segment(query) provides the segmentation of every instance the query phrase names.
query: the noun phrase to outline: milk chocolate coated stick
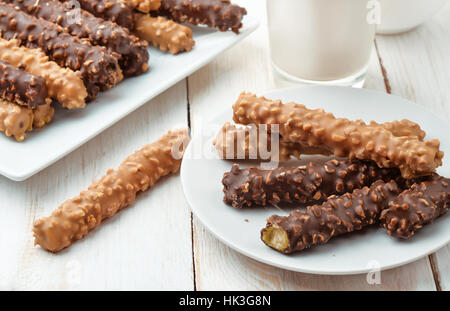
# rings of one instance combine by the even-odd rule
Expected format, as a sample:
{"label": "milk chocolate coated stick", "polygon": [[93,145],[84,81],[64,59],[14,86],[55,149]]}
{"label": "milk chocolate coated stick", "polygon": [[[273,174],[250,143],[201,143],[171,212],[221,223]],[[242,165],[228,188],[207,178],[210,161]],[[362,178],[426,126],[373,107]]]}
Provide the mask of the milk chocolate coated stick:
{"label": "milk chocolate coated stick", "polygon": [[403,177],[408,178],[429,175],[435,171],[438,166],[442,165],[443,152],[439,150],[440,142],[436,139],[423,142],[416,137],[403,136],[398,138],[380,125],[368,125],[358,121],[353,121],[343,118],[336,118],[333,114],[325,112],[321,109],[311,110],[300,104],[290,103],[282,104],[280,100],[272,100],[243,92],[233,107],[234,112],[233,119],[236,123],[247,124],[279,124],[282,140],[293,143],[299,143],[310,146],[327,148],[339,157],[345,157],[375,161],[381,167],[398,167],[401,171]]}
{"label": "milk chocolate coated stick", "polygon": [[189,137],[186,129],[170,131],[155,142],[148,145],[126,158],[116,170],[108,170],[107,174],[89,187],[87,191],[82,191],[80,195],[66,201],[48,217],[37,220],[34,224],[34,230],[35,243],[48,251],[57,252],[69,246],[74,242],[82,238],[95,228],[99,226],[104,219],[112,216],[122,209],[134,202],[136,195],[139,191],[144,191],[153,186],[155,182],[163,176],[178,171],[181,163],[181,158]]}
{"label": "milk chocolate coated stick", "polygon": [[33,130],[33,125],[36,127],[42,127],[52,119],[55,110],[48,104],[38,106],[34,109],[29,108],[5,101],[0,99],[0,131],[4,132],[7,137],[12,136],[19,142],[23,141],[26,137],[26,132]]}
{"label": "milk chocolate coated stick", "polygon": [[231,4],[229,0],[162,0],[159,13],[172,19],[177,22],[182,23],[186,22],[194,25],[201,24],[206,25],[210,27],[217,28],[221,31],[225,31],[229,29],[239,34],[239,30],[242,26],[242,17],[247,14],[246,9],[237,5]]}
{"label": "milk chocolate coated stick", "polygon": [[[134,15],[133,8],[124,2],[120,0],[77,0],[81,7],[83,9],[98,17],[103,19],[112,21],[123,27],[124,27],[130,30],[134,30]],[[71,0],[63,0],[70,3],[73,1]]]}
{"label": "milk chocolate coated stick", "polygon": [[324,200],[330,195],[343,194],[367,186],[378,180],[388,181],[392,179],[402,181],[398,169],[379,168],[374,162],[364,161],[337,160],[333,159],[324,163],[310,162],[304,166],[296,167],[278,167],[272,170],[266,170],[254,167],[240,169],[238,164],[233,165],[231,171],[225,173],[222,182],[224,186],[224,202],[238,208],[255,206],[276,205],[280,203],[313,203]]}
{"label": "milk chocolate coated stick", "polygon": [[370,186],[355,190],[351,193],[347,193],[343,195],[329,197],[325,202],[320,205],[307,206],[306,211],[298,210],[291,212],[289,216],[280,216],[274,215],[268,218],[266,227],[261,232],[261,238],[264,243],[270,247],[282,253],[291,253],[297,251],[301,251],[314,245],[322,244],[326,243],[335,236],[359,230],[376,222],[382,210],[386,208],[391,201],[394,200],[401,191],[401,188],[393,181],[386,183],[380,180]]}
{"label": "milk chocolate coated stick", "polygon": [[[251,125],[243,127],[238,127],[226,121],[214,140],[213,143],[220,157],[227,160],[238,159],[262,159],[260,152],[262,150],[267,151],[272,149],[272,143],[271,139],[272,135],[268,132],[266,136],[261,136],[259,126]],[[328,148],[320,147],[312,147],[298,143],[287,142],[279,139],[278,143],[279,153],[279,162],[287,162],[291,157],[300,158],[301,155],[310,155],[314,154],[327,155],[332,154]],[[425,137],[425,133],[417,123],[404,119],[405,120],[383,123],[382,126],[389,131],[395,136],[405,136],[418,137],[421,141]],[[374,121],[370,124],[376,124]]]}
{"label": "milk chocolate coated stick", "polygon": [[81,74],[79,71],[75,72],[67,68],[63,68],[48,58],[40,49],[31,49],[24,47],[20,47],[18,40],[7,40],[0,38],[0,59],[14,66],[23,68],[26,71],[34,75],[44,78],[48,91],[48,95],[61,103],[63,107],[70,109],[85,107],[85,99],[87,96],[87,90],[81,78]]}
{"label": "milk chocolate coated stick", "polygon": [[31,74],[23,70],[13,66],[6,62],[0,60],[0,95],[4,100],[22,105],[30,108],[34,108],[39,105],[43,105],[51,101],[48,97],[48,92],[44,78]]}
{"label": "milk chocolate coated stick", "polygon": [[190,51],[195,43],[192,37],[192,30],[188,27],[178,24],[173,21],[160,16],[158,17],[152,17],[147,14],[142,14],[136,13],[135,16],[136,20],[135,21],[136,27],[135,32],[138,37],[149,42],[154,46],[164,51],[169,51],[173,54],[185,51]]}
{"label": "milk chocolate coated stick", "polygon": [[74,8],[70,2],[62,3],[55,0],[3,0],[10,3],[31,15],[38,17],[59,25],[67,30],[70,34],[82,38],[86,38],[94,45],[104,46],[110,50],[120,55],[119,63],[125,76],[133,76],[142,74],[148,70],[148,63],[149,55],[147,50],[148,44],[145,42],[130,34],[128,30],[119,26],[115,23],[98,18],[86,11],[78,8]]}
{"label": "milk chocolate coated stick", "polygon": [[415,234],[415,232],[424,226],[431,223],[436,219],[447,212],[450,205],[450,179],[442,177],[436,174],[430,180],[415,184],[411,188],[404,191],[393,201],[389,204],[389,208],[383,211],[380,218],[381,224],[387,231],[390,235],[399,238],[406,239]]}
{"label": "milk chocolate coated stick", "polygon": [[72,36],[68,33],[60,26],[41,19],[36,18],[23,12],[9,4],[0,3],[0,26],[1,36],[5,39],[17,39],[23,45],[30,48],[40,48],[54,61],[63,67],[67,67],[75,71],[80,70],[91,100],[94,99],[99,90],[104,90],[112,87],[118,83],[123,77],[116,57],[111,54],[106,48],[98,46],[93,46],[88,42],[79,38]]}

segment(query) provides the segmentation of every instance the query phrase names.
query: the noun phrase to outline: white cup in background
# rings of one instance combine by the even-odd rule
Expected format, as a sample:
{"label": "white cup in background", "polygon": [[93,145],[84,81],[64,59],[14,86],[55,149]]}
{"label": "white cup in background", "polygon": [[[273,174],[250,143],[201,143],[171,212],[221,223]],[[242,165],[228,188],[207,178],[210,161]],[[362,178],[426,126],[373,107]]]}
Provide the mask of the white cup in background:
{"label": "white cup in background", "polygon": [[362,86],[372,51],[376,25],[368,19],[370,11],[367,7],[373,0],[267,0],[267,9],[270,49],[272,64],[275,71],[285,78],[298,82],[309,83],[354,86]]}
{"label": "white cup in background", "polygon": [[434,16],[449,0],[379,0],[381,5],[381,23],[377,28],[377,33],[382,34],[395,34],[408,31],[418,26]]}

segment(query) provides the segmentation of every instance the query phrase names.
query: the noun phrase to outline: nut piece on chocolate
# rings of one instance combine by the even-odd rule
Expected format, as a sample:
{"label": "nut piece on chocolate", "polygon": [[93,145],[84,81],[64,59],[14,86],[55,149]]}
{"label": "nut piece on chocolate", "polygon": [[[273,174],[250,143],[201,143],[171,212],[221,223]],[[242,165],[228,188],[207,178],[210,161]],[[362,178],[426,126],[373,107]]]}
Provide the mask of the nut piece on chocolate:
{"label": "nut piece on chocolate", "polygon": [[334,159],[324,163],[310,162],[304,166],[296,167],[279,167],[272,170],[265,170],[254,167],[240,169],[238,164],[233,165],[231,171],[225,173],[222,182],[224,186],[224,202],[238,208],[257,206],[276,205],[280,203],[313,203],[325,200],[329,195],[342,194],[367,186],[378,180],[397,180],[401,181],[399,169],[394,169],[379,168],[374,162],[366,161],[355,161],[345,160],[339,161]]}
{"label": "nut piece on chocolate", "polygon": [[230,29],[235,33],[239,33],[239,30],[242,26],[242,17],[247,14],[246,9],[237,5],[231,4],[229,0],[162,0],[159,14],[166,16],[181,24],[185,22],[196,25],[200,24],[219,29],[221,31],[226,31]]}
{"label": "nut piece on chocolate", "polygon": [[389,204],[389,208],[383,211],[380,217],[381,224],[387,231],[389,235],[399,238],[406,239],[415,234],[415,232],[424,226],[431,223],[436,219],[446,213],[450,205],[450,179],[435,174],[430,180],[415,184],[411,188],[404,191],[393,201]]}
{"label": "nut piece on chocolate", "polygon": [[82,9],[75,10],[71,2],[62,3],[55,0],[38,1],[34,0],[3,0],[10,3],[33,16],[44,19],[52,23],[58,24],[74,36],[88,39],[92,45],[104,46],[120,56],[119,63],[125,76],[131,76],[140,75],[148,70],[148,63],[149,55],[147,49],[148,45],[146,41],[142,41],[132,34],[126,29],[113,22],[101,19]]}
{"label": "nut piece on chocolate", "polygon": [[89,94],[90,100],[94,99],[98,92],[115,86],[123,77],[117,58],[104,47],[91,45],[88,41],[75,37],[64,31],[64,29],[58,25],[45,20],[36,18],[23,12],[9,4],[4,4],[0,2],[0,29],[2,38],[7,39],[16,39],[23,45],[29,48],[41,48],[50,58],[62,67],[67,67],[75,71],[80,71]]}
{"label": "nut piece on chocolate", "polygon": [[1,60],[0,61],[0,97],[7,101],[15,103],[33,109],[40,105],[44,105],[52,101],[48,98],[48,91],[44,78],[31,74],[23,70],[13,66]]}
{"label": "nut piece on chocolate", "polygon": [[261,238],[264,243],[270,247],[280,252],[288,254],[297,251],[301,251],[314,245],[325,244],[333,237],[343,234],[363,229],[363,228],[376,222],[382,210],[387,207],[389,202],[395,199],[402,189],[393,181],[386,183],[380,180],[374,183],[369,187],[354,190],[352,193],[347,193],[341,196],[332,196],[326,201],[319,205],[308,206],[306,210],[298,210],[291,212],[289,216],[280,216],[274,215],[268,218],[266,227],[261,232]]}

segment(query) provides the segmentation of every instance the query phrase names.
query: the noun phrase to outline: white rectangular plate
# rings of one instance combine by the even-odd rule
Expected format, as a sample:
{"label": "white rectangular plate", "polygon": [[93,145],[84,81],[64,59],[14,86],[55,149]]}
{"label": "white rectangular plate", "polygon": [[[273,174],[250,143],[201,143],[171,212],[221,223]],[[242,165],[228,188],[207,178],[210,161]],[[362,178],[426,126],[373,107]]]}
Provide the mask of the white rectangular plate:
{"label": "white rectangular plate", "polygon": [[240,35],[229,32],[219,32],[201,27],[194,27],[194,38],[197,43],[191,52],[179,54],[175,56],[150,48],[150,68],[149,72],[138,77],[126,79],[114,88],[99,95],[97,99],[83,110],[69,111],[62,109],[56,109],[54,120],[43,129],[30,132],[24,142],[19,143],[12,139],[0,133],[0,174],[17,181],[24,180],[55,162],[69,153],[168,88],[206,64],[223,52],[241,40],[257,28],[259,22],[255,19],[246,15]]}

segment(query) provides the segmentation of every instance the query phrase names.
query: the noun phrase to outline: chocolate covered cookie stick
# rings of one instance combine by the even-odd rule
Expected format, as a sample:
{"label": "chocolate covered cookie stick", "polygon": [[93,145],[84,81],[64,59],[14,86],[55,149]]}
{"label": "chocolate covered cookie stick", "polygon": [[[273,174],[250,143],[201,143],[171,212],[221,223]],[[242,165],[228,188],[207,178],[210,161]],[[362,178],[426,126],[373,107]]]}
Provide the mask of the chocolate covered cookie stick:
{"label": "chocolate covered cookie stick", "polygon": [[0,98],[0,131],[4,132],[6,136],[13,136],[18,142],[23,141],[26,137],[26,132],[33,130],[33,125],[36,127],[42,127],[52,119],[55,110],[49,104],[39,105],[36,109],[32,109],[2,100]]}
{"label": "chocolate covered cookie stick", "polygon": [[246,9],[232,3],[228,0],[162,0],[162,1],[159,13],[172,19],[177,22],[182,23],[186,22],[194,25],[201,24],[206,25],[210,27],[217,28],[221,31],[225,31],[230,29],[236,33],[240,33],[238,29],[242,27],[242,17],[247,14]]}
{"label": "chocolate covered cookie stick", "polygon": [[82,191],[80,195],[66,201],[48,217],[35,221],[33,230],[36,244],[49,251],[56,252],[71,245],[75,241],[82,238],[95,228],[99,226],[104,219],[112,216],[122,209],[134,202],[136,195],[139,191],[144,191],[153,186],[161,177],[179,170],[184,149],[188,140],[188,132],[185,128],[181,130],[170,131],[155,142],[148,145],[125,159],[116,170],[108,170],[107,174],[98,181],[94,182],[86,191]]}
{"label": "chocolate covered cookie stick", "polygon": [[43,105],[52,101],[48,97],[48,92],[44,78],[31,74],[23,70],[13,66],[1,60],[0,61],[0,97],[9,102],[12,102],[30,108],[36,108],[36,106]]}
{"label": "chocolate covered cookie stick", "polygon": [[44,78],[48,91],[48,95],[61,103],[63,107],[68,109],[81,108],[85,107],[85,99],[87,96],[87,90],[81,78],[81,74],[79,71],[75,72],[67,68],[63,68],[48,58],[40,49],[31,49],[24,47],[20,47],[18,40],[7,40],[0,38],[0,59],[14,66],[23,68],[25,71],[37,76]]}
{"label": "chocolate covered cookie stick", "polygon": [[446,213],[450,205],[450,179],[442,177],[438,175],[434,175],[430,180],[415,184],[411,188],[404,191],[393,201],[389,204],[389,208],[383,211],[380,217],[381,224],[387,231],[390,235],[399,238],[406,239],[415,234],[415,232],[424,226],[431,223],[437,218]]}
{"label": "chocolate covered cookie stick", "polygon": [[393,180],[401,180],[399,169],[390,169],[380,168],[372,162],[343,160],[339,161],[334,159],[324,163],[310,162],[304,166],[296,167],[278,167],[272,170],[266,170],[254,167],[240,169],[238,164],[233,165],[231,171],[225,173],[222,182],[224,186],[224,202],[238,208],[255,206],[276,205],[280,203],[312,203],[324,200],[331,195],[346,193],[365,186],[369,186],[374,182],[380,179],[386,181]]}
{"label": "chocolate covered cookie stick", "polygon": [[149,42],[154,46],[164,51],[169,51],[174,54],[185,51],[190,51],[195,43],[192,37],[192,30],[188,27],[176,23],[163,17],[152,17],[147,14],[142,14],[136,13],[135,16],[136,20],[135,21],[136,27],[135,32],[138,37]]}
{"label": "chocolate covered cookie stick", "polygon": [[86,38],[94,45],[104,46],[110,50],[120,55],[119,63],[125,76],[131,76],[140,75],[148,70],[148,63],[149,55],[147,49],[148,45],[146,41],[141,41],[127,30],[110,21],[103,20],[82,9],[74,9],[70,2],[62,3],[55,0],[3,0],[10,3],[31,15],[59,25],[68,31],[72,35],[82,38]]}
{"label": "chocolate covered cookie stick", "polygon": [[443,152],[439,149],[440,143],[437,139],[422,141],[415,137],[403,136],[398,138],[380,125],[368,125],[358,121],[353,121],[343,118],[336,118],[333,114],[325,112],[321,109],[311,110],[300,104],[290,103],[282,104],[280,100],[272,100],[243,92],[233,107],[234,112],[233,119],[236,123],[247,124],[279,124],[279,131],[283,141],[303,144],[307,146],[327,148],[339,157],[345,157],[375,161],[381,167],[399,167],[404,178],[411,178],[428,175],[434,172],[438,166],[442,165]]}
{"label": "chocolate covered cookie stick", "polygon": [[359,230],[376,222],[381,212],[401,191],[400,187],[393,181],[386,183],[382,181],[377,181],[370,186],[355,190],[351,193],[347,193],[343,195],[330,197],[320,205],[308,206],[305,211],[298,210],[291,212],[289,216],[279,216],[275,215],[268,218],[266,227],[261,232],[261,239],[265,244],[278,251],[284,253],[291,253],[297,251],[301,251],[314,245],[327,243],[333,237],[343,234]]}
{"label": "chocolate covered cookie stick", "polygon": [[[77,0],[81,7],[83,9],[98,17],[103,19],[112,21],[121,26],[126,28],[130,30],[134,30],[134,15],[133,8],[124,2],[120,0]],[[72,4],[72,0],[63,0]]]}
{"label": "chocolate covered cookie stick", "polygon": [[[252,125],[242,127],[238,127],[226,121],[214,140],[213,143],[220,157],[227,160],[238,159],[262,159],[260,151],[272,150],[272,142],[270,133],[262,137],[258,126]],[[331,151],[327,148],[323,147],[312,147],[298,143],[287,142],[279,139],[278,143],[279,153],[279,162],[287,162],[291,157],[300,158],[301,155],[309,155],[316,154],[325,155],[330,155]],[[403,120],[384,123],[381,125],[395,136],[404,136],[417,137],[422,140],[425,136],[425,132],[420,127],[417,123],[405,119]],[[374,121],[370,124],[376,124]]]}
{"label": "chocolate covered cookie stick", "polygon": [[98,92],[115,86],[123,77],[116,57],[111,54],[106,48],[98,46],[93,46],[85,40],[72,36],[68,33],[60,26],[42,19],[36,18],[23,12],[9,4],[0,3],[0,26],[1,36],[5,39],[17,39],[23,45],[30,48],[40,48],[54,61],[63,67],[67,67],[75,71],[80,70],[84,81],[87,88],[90,99],[94,99]]}

